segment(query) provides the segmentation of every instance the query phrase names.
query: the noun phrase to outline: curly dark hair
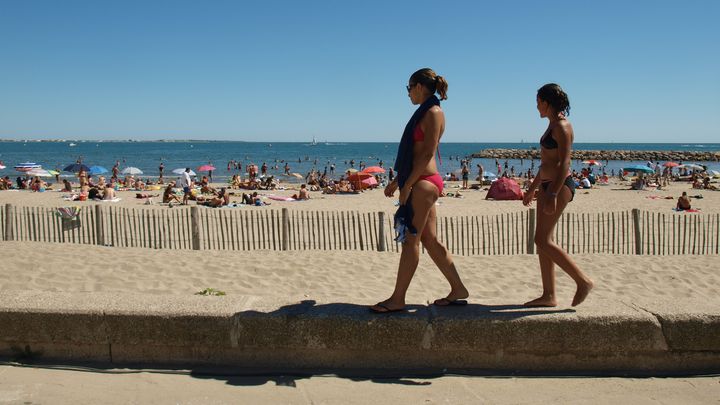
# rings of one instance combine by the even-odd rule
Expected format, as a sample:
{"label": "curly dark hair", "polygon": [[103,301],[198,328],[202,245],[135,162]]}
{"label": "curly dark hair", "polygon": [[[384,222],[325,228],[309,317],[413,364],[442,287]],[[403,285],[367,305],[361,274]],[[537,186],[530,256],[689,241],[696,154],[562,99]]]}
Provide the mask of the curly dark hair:
{"label": "curly dark hair", "polygon": [[550,104],[550,105],[557,113],[562,113],[566,116],[569,116],[570,112],[570,104],[568,96],[558,84],[550,83],[541,87],[537,92],[537,97],[542,100]]}

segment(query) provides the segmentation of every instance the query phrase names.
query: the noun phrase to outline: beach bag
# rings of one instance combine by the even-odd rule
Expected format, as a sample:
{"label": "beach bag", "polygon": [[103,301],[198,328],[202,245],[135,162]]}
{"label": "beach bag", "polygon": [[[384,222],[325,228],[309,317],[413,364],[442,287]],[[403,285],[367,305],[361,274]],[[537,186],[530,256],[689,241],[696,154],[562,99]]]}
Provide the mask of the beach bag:
{"label": "beach bag", "polygon": [[81,222],[79,216],[80,210],[81,212],[81,207],[74,206],[76,207],[63,207],[57,208],[56,214],[61,218],[62,224],[62,228],[64,231],[76,229],[81,227]]}

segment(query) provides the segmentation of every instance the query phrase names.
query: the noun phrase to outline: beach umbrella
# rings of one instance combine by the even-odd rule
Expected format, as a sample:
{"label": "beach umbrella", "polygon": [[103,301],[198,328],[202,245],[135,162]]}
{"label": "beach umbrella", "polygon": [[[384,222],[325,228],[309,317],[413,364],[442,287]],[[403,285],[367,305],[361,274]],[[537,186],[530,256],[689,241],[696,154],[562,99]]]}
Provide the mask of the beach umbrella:
{"label": "beach umbrella", "polygon": [[80,170],[89,171],[89,167],[81,163],[74,163],[67,166],[63,169],[63,171],[75,173],[82,171]]}
{"label": "beach umbrella", "polygon": [[705,169],[701,166],[696,164],[685,164],[677,166],[679,168],[683,168],[697,170],[703,170]]}
{"label": "beach umbrella", "polygon": [[720,177],[720,171],[714,170],[709,170],[705,173],[712,177]]}
{"label": "beach umbrella", "polygon": [[[175,174],[181,175],[185,172],[185,168],[178,168],[171,171]],[[196,174],[194,171],[190,170],[189,175],[192,176],[196,176]]]}
{"label": "beach umbrella", "polygon": [[371,167],[367,167],[363,170],[361,171],[364,173],[376,174],[377,173],[385,173],[386,171],[382,167],[376,166],[369,166]]}
{"label": "beach umbrella", "polygon": [[38,164],[33,162],[25,162],[19,164],[14,167],[15,170],[19,172],[27,172],[33,169],[37,169],[42,167]]}
{"label": "beach umbrella", "polygon": [[101,166],[91,166],[88,171],[91,175],[94,175],[106,173],[109,171],[107,169]]}
{"label": "beach umbrella", "polygon": [[198,171],[212,171],[217,169],[214,166],[210,165],[203,165],[197,168]]}
{"label": "beach umbrella", "polygon": [[675,162],[669,161],[663,164],[664,167],[668,167],[673,168],[671,167],[676,167],[680,166],[680,164]]}
{"label": "beach umbrella", "polygon": [[601,162],[600,162],[596,160],[587,160],[582,162],[582,163],[585,164],[592,166],[600,166],[602,165]]}
{"label": "beach umbrella", "polygon": [[351,173],[347,178],[348,181],[354,184],[356,189],[363,189],[369,187],[373,181],[376,186],[377,182],[372,174],[360,172]]}
{"label": "beach umbrella", "polygon": [[30,176],[47,177],[53,177],[54,175],[47,170],[40,168],[35,168],[26,172],[26,174]]}
{"label": "beach umbrella", "polygon": [[631,166],[621,168],[625,172],[637,172],[650,173],[654,173],[653,169],[647,166],[643,165],[635,165]]}
{"label": "beach umbrella", "polygon": [[130,175],[136,175],[143,174],[143,172],[139,169],[135,167],[128,167],[124,169],[123,169],[121,173],[123,174]]}
{"label": "beach umbrella", "polygon": [[349,169],[347,169],[346,172],[353,173],[357,173],[358,171],[357,169],[351,168]]}
{"label": "beach umbrella", "polygon": [[361,180],[361,186],[363,189],[375,186],[379,185],[378,184],[378,183],[374,176],[373,177],[369,177],[365,179]]}
{"label": "beach umbrella", "polygon": [[61,174],[58,171],[54,170],[47,170],[51,175],[55,176]]}

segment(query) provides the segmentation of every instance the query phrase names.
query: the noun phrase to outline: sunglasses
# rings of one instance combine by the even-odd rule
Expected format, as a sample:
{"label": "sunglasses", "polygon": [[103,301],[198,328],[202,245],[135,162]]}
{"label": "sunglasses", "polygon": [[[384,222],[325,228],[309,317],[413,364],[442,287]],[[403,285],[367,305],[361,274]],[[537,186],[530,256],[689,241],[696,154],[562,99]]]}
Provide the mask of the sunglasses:
{"label": "sunglasses", "polygon": [[408,92],[410,92],[412,88],[416,86],[417,84],[418,83],[413,83],[409,85],[406,85],[406,88]]}

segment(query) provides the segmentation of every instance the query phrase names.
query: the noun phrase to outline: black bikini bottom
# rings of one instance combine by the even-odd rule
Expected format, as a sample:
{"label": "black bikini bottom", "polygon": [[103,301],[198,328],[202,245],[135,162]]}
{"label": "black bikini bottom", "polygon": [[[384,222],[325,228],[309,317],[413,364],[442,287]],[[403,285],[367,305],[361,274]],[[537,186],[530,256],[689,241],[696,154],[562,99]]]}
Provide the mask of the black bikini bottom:
{"label": "black bikini bottom", "polygon": [[[576,186],[574,181],[571,176],[567,176],[564,182],[564,185],[567,186],[571,193],[571,199],[568,201],[573,201],[575,193]],[[544,181],[540,184],[544,192],[547,192],[547,189],[552,182],[550,181]]]}

